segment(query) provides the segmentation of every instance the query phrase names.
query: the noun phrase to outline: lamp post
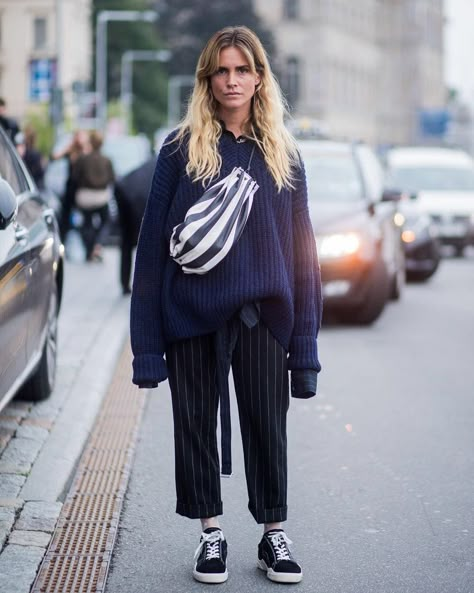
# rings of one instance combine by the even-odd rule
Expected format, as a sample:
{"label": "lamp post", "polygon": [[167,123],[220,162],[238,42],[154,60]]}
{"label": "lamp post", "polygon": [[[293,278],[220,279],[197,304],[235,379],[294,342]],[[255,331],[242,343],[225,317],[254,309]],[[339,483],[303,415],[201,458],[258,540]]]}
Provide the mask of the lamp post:
{"label": "lamp post", "polygon": [[121,99],[122,111],[126,119],[126,130],[129,131],[132,100],[133,96],[132,92],[133,78],[133,61],[154,61],[165,62],[169,60],[172,53],[168,50],[129,50],[123,53],[121,61]]}
{"label": "lamp post", "polygon": [[158,14],[154,11],[103,10],[98,13],[96,24],[96,82],[98,127],[104,130],[106,123],[107,101],[107,25],[109,21],[124,21],[135,22],[140,21],[152,23],[158,19]]}

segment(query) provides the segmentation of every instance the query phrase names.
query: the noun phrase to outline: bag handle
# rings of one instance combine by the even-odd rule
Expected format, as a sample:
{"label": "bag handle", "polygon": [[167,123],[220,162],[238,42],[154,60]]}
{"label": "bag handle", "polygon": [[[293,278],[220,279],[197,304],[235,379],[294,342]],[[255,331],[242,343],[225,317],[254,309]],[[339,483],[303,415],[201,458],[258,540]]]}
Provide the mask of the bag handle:
{"label": "bag handle", "polygon": [[252,160],[254,155],[255,149],[255,143],[254,143],[250,157],[247,168],[246,167],[246,172],[249,172]]}

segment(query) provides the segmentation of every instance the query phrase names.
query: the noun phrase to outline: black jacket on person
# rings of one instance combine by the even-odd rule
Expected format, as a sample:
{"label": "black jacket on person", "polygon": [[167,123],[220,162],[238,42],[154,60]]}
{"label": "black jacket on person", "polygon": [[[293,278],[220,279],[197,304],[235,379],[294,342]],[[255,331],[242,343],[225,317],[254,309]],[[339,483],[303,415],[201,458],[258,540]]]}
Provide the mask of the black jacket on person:
{"label": "black jacket on person", "polygon": [[155,155],[142,165],[119,180],[115,185],[115,193],[118,209],[122,242],[121,247],[121,280],[123,293],[130,293],[130,282],[133,248],[137,245],[141,224],[147,201],[156,164],[157,157]]}

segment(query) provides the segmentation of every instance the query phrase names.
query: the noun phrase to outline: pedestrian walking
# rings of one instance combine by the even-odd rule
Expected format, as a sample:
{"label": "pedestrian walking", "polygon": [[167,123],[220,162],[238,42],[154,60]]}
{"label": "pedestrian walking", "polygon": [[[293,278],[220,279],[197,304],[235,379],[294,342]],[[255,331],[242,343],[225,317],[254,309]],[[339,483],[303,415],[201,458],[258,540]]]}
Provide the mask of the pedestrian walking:
{"label": "pedestrian walking", "polygon": [[145,209],[156,164],[156,155],[126,175],[116,182],[114,190],[118,208],[121,239],[121,253],[120,278],[123,294],[131,294],[130,283],[132,267],[132,253],[138,242],[140,228]]}
{"label": "pedestrian walking", "polygon": [[102,248],[103,236],[108,219],[108,203],[111,197],[111,188],[114,181],[114,173],[111,161],[101,153],[101,149],[103,141],[101,134],[93,130],[89,136],[91,152],[79,157],[73,168],[73,176],[76,186],[75,203],[84,218],[81,228],[81,235],[86,252],[86,261],[102,261]]}
{"label": "pedestrian walking", "polygon": [[65,158],[67,162],[67,176],[64,191],[61,197],[61,211],[59,219],[59,227],[62,243],[66,242],[67,235],[71,227],[71,213],[75,203],[75,197],[77,188],[73,173],[74,166],[80,156],[89,153],[91,149],[88,130],[75,130],[71,141],[65,148],[54,153],[50,156],[50,160],[56,160]]}
{"label": "pedestrian walking", "polygon": [[257,549],[257,564],[271,580],[282,583],[300,582],[303,570],[291,552],[283,524],[287,519],[287,413],[289,405],[289,369],[292,396],[306,398],[315,395],[319,365],[316,342],[322,311],[320,275],[315,242],[308,211],[305,174],[296,143],[284,125],[285,106],[260,40],[246,27],[228,27],[214,34],[202,51],[197,65],[195,83],[187,114],[178,129],[169,136],[160,151],[139,239],[131,305],[131,333],[135,384],[148,389],[169,378],[173,406],[177,513],[201,521],[202,531],[193,569],[193,578],[204,583],[221,583],[227,580],[227,543],[218,520],[223,513],[216,432],[218,404],[221,416],[222,474],[231,475],[228,372],[232,368],[239,414],[250,512],[264,532]]}

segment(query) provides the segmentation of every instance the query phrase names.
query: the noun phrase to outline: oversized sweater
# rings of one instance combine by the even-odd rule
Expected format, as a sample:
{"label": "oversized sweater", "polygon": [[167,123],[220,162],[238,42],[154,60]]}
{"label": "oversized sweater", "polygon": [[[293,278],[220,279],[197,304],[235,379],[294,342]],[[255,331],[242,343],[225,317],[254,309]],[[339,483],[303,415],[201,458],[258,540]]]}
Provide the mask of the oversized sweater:
{"label": "oversized sweater", "polygon": [[[187,211],[204,192],[202,182],[194,182],[186,173],[186,142],[179,147],[171,134],[166,140],[158,158],[138,243],[131,306],[131,339],[133,354],[134,384],[145,385],[166,380],[167,372],[164,355],[168,343],[217,331],[246,303],[260,302],[262,320],[276,339],[289,354],[288,369],[321,369],[317,352],[317,336],[321,322],[322,306],[320,273],[314,236],[308,211],[306,179],[303,166],[295,174],[294,188],[278,190],[259,150],[254,151],[250,172],[259,185],[246,226],[240,238],[227,255],[217,266],[204,275],[184,274],[180,267],[169,255],[169,243],[173,228],[184,220]],[[222,166],[216,181],[228,175],[234,167],[247,167],[254,142],[236,139],[232,133],[224,130],[219,141]]]}

